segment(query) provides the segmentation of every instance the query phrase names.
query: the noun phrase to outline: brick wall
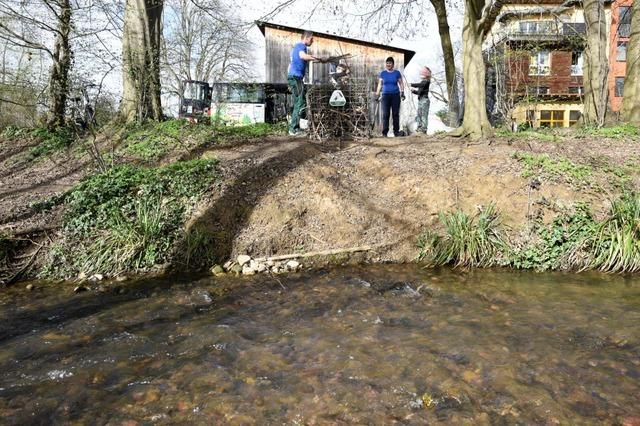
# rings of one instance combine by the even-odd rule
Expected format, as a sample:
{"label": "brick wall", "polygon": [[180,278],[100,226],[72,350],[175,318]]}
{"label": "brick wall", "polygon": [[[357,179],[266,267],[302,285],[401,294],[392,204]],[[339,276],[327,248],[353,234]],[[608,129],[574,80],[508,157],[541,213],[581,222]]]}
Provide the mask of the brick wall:
{"label": "brick wall", "polygon": [[631,7],[634,1],[631,0],[614,0],[612,4],[612,13],[610,35],[609,62],[610,67],[608,79],[609,95],[610,104],[613,111],[620,111],[622,104],[622,97],[615,97],[615,87],[616,77],[624,77],[626,74],[626,61],[617,61],[617,46],[618,42],[628,42],[629,37],[620,37],[617,31],[620,19],[620,12],[619,7],[624,6]]}
{"label": "brick wall", "polygon": [[550,58],[550,74],[547,76],[529,75],[530,52],[526,51],[515,51],[511,50],[509,54],[507,69],[509,74],[507,77],[507,84],[510,89],[517,93],[525,93],[527,87],[548,87],[550,95],[559,94],[569,94],[569,86],[583,86],[583,76],[571,76],[571,68],[572,52],[559,50],[551,51]]}

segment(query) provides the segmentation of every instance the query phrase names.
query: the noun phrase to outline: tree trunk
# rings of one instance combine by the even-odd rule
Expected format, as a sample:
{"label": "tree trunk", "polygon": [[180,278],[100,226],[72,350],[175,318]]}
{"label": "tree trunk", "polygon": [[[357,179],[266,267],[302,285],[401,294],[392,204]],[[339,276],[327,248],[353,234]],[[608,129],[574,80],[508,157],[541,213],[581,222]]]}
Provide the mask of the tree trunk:
{"label": "tree trunk", "polygon": [[444,0],[430,0],[435,10],[438,21],[439,31],[445,66],[445,71],[448,97],[449,125],[457,127],[460,123],[460,105],[458,95],[458,89],[456,77],[456,70],[453,49],[451,41],[445,2]]}
{"label": "tree trunk", "polygon": [[158,121],[162,118],[160,74],[160,45],[162,28],[161,23],[163,7],[163,0],[126,0],[123,40],[123,96],[120,113],[127,122],[135,121],[140,122],[149,119]]}
{"label": "tree trunk", "polygon": [[586,125],[604,126],[608,103],[608,74],[609,68],[607,54],[608,47],[605,14],[602,0],[583,0],[585,18],[587,43],[585,52],[584,85],[585,94],[583,120]]}
{"label": "tree trunk", "polygon": [[627,52],[626,73],[624,88],[622,110],[622,120],[633,124],[640,127],[640,1],[634,1],[632,8],[631,31]]}
{"label": "tree trunk", "polygon": [[486,109],[485,66],[482,54],[482,42],[484,35],[483,27],[485,24],[481,18],[482,13],[478,3],[484,3],[472,0],[465,0],[465,9],[463,31],[463,75],[465,87],[464,96],[464,115],[462,125],[452,132],[451,135],[476,139],[493,136],[493,130],[488,118]]}
{"label": "tree trunk", "polygon": [[64,125],[66,105],[69,88],[69,74],[71,66],[72,57],[72,53],[70,45],[70,39],[72,12],[70,0],[64,0],[60,2],[60,9],[58,17],[56,37],[52,56],[53,62],[50,74],[49,87],[48,89],[50,102],[49,115],[47,121],[47,127],[52,128]]}

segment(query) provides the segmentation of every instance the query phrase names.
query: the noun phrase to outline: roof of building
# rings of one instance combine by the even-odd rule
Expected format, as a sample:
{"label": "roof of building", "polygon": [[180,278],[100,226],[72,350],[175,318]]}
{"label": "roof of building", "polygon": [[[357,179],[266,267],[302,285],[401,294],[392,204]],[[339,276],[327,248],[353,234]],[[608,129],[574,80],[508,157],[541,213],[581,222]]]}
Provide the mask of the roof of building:
{"label": "roof of building", "polygon": [[[404,65],[406,66],[415,54],[415,51],[387,45],[356,39],[341,36],[334,34],[325,33],[314,31],[313,30],[314,36],[319,36],[323,38],[340,41],[372,47],[388,50],[396,51],[404,55]],[[255,21],[256,24],[264,36],[267,27],[298,33],[302,33],[303,29],[262,21]]]}

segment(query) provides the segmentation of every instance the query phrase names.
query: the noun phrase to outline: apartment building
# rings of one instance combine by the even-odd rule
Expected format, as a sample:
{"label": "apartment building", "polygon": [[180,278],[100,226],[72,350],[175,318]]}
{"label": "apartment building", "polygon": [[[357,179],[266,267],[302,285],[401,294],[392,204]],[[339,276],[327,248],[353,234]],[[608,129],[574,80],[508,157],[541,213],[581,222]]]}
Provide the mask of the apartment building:
{"label": "apartment building", "polygon": [[576,1],[540,0],[504,0],[498,12],[493,26],[485,42],[484,49],[488,67],[492,76],[488,93],[495,96],[488,103],[494,116],[498,115],[512,126],[549,127],[569,127],[577,122],[583,112],[583,54],[586,28],[581,3]]}

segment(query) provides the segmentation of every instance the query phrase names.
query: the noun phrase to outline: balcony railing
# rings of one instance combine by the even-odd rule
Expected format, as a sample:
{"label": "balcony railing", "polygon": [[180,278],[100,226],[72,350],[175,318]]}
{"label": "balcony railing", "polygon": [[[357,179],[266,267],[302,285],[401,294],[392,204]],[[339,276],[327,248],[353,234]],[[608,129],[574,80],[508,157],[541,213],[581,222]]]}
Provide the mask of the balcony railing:
{"label": "balcony railing", "polygon": [[504,39],[514,41],[527,41],[531,40],[550,41],[558,41],[574,37],[584,38],[586,31],[586,24],[582,23],[567,23],[557,26],[545,26],[530,28],[523,30],[519,28],[509,31],[505,34]]}

